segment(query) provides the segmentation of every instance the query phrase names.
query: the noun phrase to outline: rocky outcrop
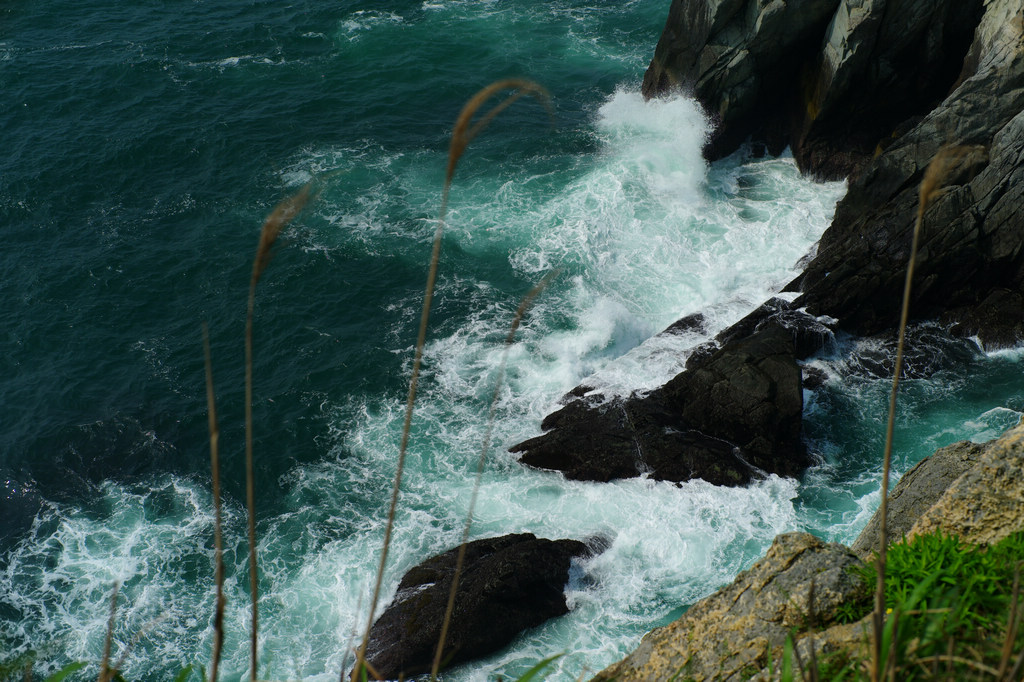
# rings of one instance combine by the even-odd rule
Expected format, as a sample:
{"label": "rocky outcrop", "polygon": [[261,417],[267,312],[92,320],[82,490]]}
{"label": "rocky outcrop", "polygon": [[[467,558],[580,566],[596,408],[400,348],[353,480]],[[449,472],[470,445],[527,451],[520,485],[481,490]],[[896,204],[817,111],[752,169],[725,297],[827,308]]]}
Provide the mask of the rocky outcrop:
{"label": "rocky outcrop", "polygon": [[846,197],[839,203],[833,223],[820,240],[817,255],[789,289],[804,293],[795,303],[815,313],[837,317],[842,328],[862,335],[890,329],[897,320],[902,285],[918,203],[918,187],[926,167],[946,141],[969,147],[943,180],[943,189],[933,196],[925,214],[911,305],[914,317],[956,323],[963,334],[977,334],[986,346],[1010,345],[1024,337],[1020,314],[1024,281],[1024,215],[1018,210],[1024,191],[1024,168],[1019,162],[1024,146],[1024,33],[1022,0],[991,1],[968,56],[980,53],[977,63],[965,62],[962,81],[949,97],[887,148],[864,172],[852,180]]}
{"label": "rocky outcrop", "polygon": [[[568,581],[571,558],[588,553],[586,544],[573,540],[549,540],[537,538],[531,534],[515,534],[468,543],[443,659],[449,665],[486,655],[504,646],[523,630],[568,612],[563,592]],[[430,671],[451,587],[458,550],[456,548],[425,561],[408,571],[400,582],[395,598],[371,628],[366,660],[386,679],[396,679]]]}
{"label": "rocky outcrop", "polygon": [[709,151],[712,159],[730,153],[750,135],[765,141],[776,154],[789,142],[788,133],[800,87],[799,73],[803,65],[813,62],[819,50],[822,36],[840,0],[797,0],[765,2],[761,0],[674,0],[670,7],[668,20],[643,83],[643,94],[648,97],[681,88],[690,90],[716,120],[716,129]]}
{"label": "rocky outcrop", "polygon": [[915,522],[907,533],[908,537],[940,530],[959,537],[968,543],[985,545],[993,544],[1015,532],[1024,530],[1024,425],[1019,425],[996,440],[987,444],[977,463],[971,467],[946,489],[938,500]]}
{"label": "rocky outcrop", "polygon": [[862,563],[849,549],[839,544],[826,544],[806,533],[792,533],[778,536],[764,557],[736,577],[733,583],[694,605],[677,621],[648,633],[635,651],[626,658],[601,672],[594,681],[641,682],[675,679],[744,681],[768,665],[769,660],[781,660],[782,647],[791,630],[823,626],[833,621],[840,604],[864,597],[864,585],[849,569]]}
{"label": "rocky outcrop", "polygon": [[575,397],[562,409],[549,415],[542,424],[545,434],[512,447],[511,451],[522,453],[521,461],[531,466],[562,471],[568,478],[601,481],[647,474],[658,480],[683,481],[698,477],[716,484],[740,485],[763,471],[795,476],[809,462],[800,435],[803,398],[800,369],[795,360],[794,334],[776,319],[765,318],[747,336],[726,342],[722,348],[692,357],[689,369],[652,394],[609,400],[599,396]]}
{"label": "rocky outcrop", "polygon": [[[940,449],[920,462],[902,477],[889,496],[887,520],[887,534],[890,544],[902,540],[914,525],[956,480],[977,464],[987,446],[964,441]],[[857,554],[865,558],[878,549],[880,526],[880,515],[876,512],[850,548]]]}
{"label": "rocky outcrop", "polygon": [[943,99],[958,80],[982,9],[982,0],[673,0],[666,26],[644,79],[643,92],[649,98],[681,87],[693,93],[719,123],[708,151],[711,159],[731,152],[747,138],[765,142],[773,153],[790,144],[801,167],[823,177],[844,177],[860,167],[904,129],[909,118],[925,115]]}
{"label": "rocky outcrop", "polygon": [[[661,43],[645,79],[645,92],[652,95],[673,87],[689,87],[720,119],[713,153],[731,151],[743,136],[759,135],[772,146],[791,143],[801,164],[829,175],[857,170],[806,271],[786,288],[800,295],[789,305],[774,300],[691,354],[685,372],[649,395],[610,400],[576,391],[568,405],[543,421],[545,434],[515,446],[525,464],[564,471],[568,477],[601,480],[645,474],[670,481],[698,477],[719,484],[743,484],[760,471],[791,475],[806,463],[794,414],[793,362],[825,346],[835,330],[864,335],[891,333],[897,325],[906,266],[919,203],[919,187],[931,160],[952,142],[956,152],[943,151],[945,170],[927,196],[910,307],[912,318],[940,321],[960,334],[976,337],[986,349],[1015,345],[1024,339],[1024,172],[1024,0],[674,0]],[[767,317],[793,337],[789,348],[765,347]],[[776,96],[798,85],[802,90],[796,118],[785,118],[795,105]]]}

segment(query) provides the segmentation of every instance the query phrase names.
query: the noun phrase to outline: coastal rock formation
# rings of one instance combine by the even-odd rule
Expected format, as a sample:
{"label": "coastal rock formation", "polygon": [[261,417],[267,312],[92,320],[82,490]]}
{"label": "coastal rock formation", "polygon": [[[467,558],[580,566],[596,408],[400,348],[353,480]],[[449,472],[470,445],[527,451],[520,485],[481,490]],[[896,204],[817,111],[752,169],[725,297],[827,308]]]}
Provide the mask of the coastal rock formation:
{"label": "coastal rock formation", "polygon": [[792,106],[800,91],[799,74],[803,64],[813,62],[819,50],[822,35],[839,4],[839,0],[797,0],[765,2],[760,0],[673,0],[667,23],[643,82],[643,95],[650,97],[683,87],[692,92],[714,118],[717,125],[709,151],[711,157],[716,158],[730,153],[750,135],[765,141],[773,153],[778,153],[789,141],[789,120],[793,117]]}
{"label": "coastal rock formation", "polygon": [[514,446],[510,450],[523,453],[521,461],[531,466],[562,471],[568,478],[601,481],[647,474],[658,480],[683,481],[698,477],[716,484],[741,485],[762,471],[794,476],[809,462],[800,436],[802,401],[801,371],[794,358],[794,335],[775,320],[754,329],[750,335],[736,339],[690,363],[691,368],[649,395],[607,400],[600,396],[578,397],[547,417],[541,425],[547,433]]}
{"label": "coastal rock formation", "polygon": [[[933,197],[925,213],[911,305],[914,317],[958,323],[962,334],[977,334],[987,347],[1013,344],[1024,336],[1019,315],[1024,274],[1024,216],[1019,209],[1024,187],[1024,169],[1019,162],[1024,145],[1024,9],[1020,0],[990,2],[969,54],[981,53],[978,63],[965,62],[962,82],[946,100],[892,144],[853,181],[845,198],[839,203],[833,223],[820,240],[817,256],[788,288],[804,293],[794,304],[838,318],[843,329],[864,335],[891,328],[897,320],[902,285],[918,200],[918,187],[926,167],[945,142],[966,146],[957,163],[943,179],[942,188]],[[1012,20],[1003,16],[1013,6]]]}
{"label": "coastal rock formation", "polygon": [[908,537],[940,530],[974,544],[994,544],[1013,533],[1024,529],[1024,425],[1019,425],[996,440],[987,444],[977,463],[971,467],[946,489],[941,496],[913,525],[907,533]]}
{"label": "coastal rock formation", "polygon": [[[837,2],[784,0],[674,0],[661,43],[645,79],[645,93],[652,95],[673,87],[688,87],[720,120],[711,154],[727,153],[750,134],[776,148],[789,142],[803,167],[829,176],[854,171],[849,190],[805,271],[786,288],[800,295],[790,305],[775,300],[720,334],[715,343],[693,350],[684,373],[647,395],[611,400],[582,395],[542,422],[543,435],[515,446],[526,464],[564,471],[568,477],[601,480],[646,473],[668,481],[699,477],[717,484],[745,484],[757,470],[789,475],[807,463],[792,421],[791,368],[783,379],[784,352],[799,360],[825,346],[835,330],[861,335],[889,334],[896,326],[922,180],[929,163],[945,146],[946,169],[927,197],[910,307],[912,319],[939,321],[961,335],[976,337],[985,349],[1012,346],[1024,340],[1024,116],[1024,0],[842,0]],[[750,351],[764,352],[764,320],[791,331],[791,347],[770,350],[772,370],[754,380]],[[802,88],[797,118],[785,118],[795,105],[778,94]]]}
{"label": "coastal rock formation", "polygon": [[908,119],[928,113],[957,82],[982,9],[981,0],[675,0],[642,87],[649,98],[681,88],[693,93],[719,124],[708,151],[711,159],[730,153],[747,138],[766,143],[773,154],[790,144],[801,167],[823,177],[842,178],[869,161],[876,149],[896,137]]}
{"label": "coastal rock formation", "polygon": [[626,658],[602,671],[593,681],[622,682],[679,679],[745,681],[768,664],[769,657],[780,660],[779,651],[793,628],[817,627],[833,622],[840,604],[863,597],[864,586],[849,569],[862,563],[848,548],[834,543],[826,544],[806,533],[791,533],[778,536],[764,557],[736,577],[733,583],[694,605],[677,621],[648,633],[635,651]]}
{"label": "coastal rock formation", "polygon": [[[474,541],[468,544],[444,654],[446,666],[488,654],[504,646],[523,630],[568,612],[563,590],[568,581],[571,558],[588,554],[588,547],[580,541],[540,539],[531,534],[516,534]],[[386,679],[406,678],[430,670],[445,613],[458,552],[456,548],[425,561],[408,571],[403,578],[393,601],[371,628],[366,660]]]}

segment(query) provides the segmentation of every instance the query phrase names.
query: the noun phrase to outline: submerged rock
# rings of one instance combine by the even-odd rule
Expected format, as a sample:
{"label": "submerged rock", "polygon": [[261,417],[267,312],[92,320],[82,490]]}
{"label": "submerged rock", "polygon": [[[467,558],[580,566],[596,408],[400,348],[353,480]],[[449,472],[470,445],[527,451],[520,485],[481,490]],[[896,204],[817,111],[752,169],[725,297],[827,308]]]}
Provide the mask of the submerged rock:
{"label": "submerged rock", "polygon": [[[588,554],[587,544],[574,540],[550,540],[538,538],[531,534],[514,534],[468,543],[443,659],[447,666],[482,656],[497,650],[508,643],[521,631],[568,612],[563,591],[568,581],[571,558]],[[366,659],[386,680],[430,671],[449,596],[458,552],[456,548],[425,561],[408,571],[400,582],[396,597],[371,628]]]}

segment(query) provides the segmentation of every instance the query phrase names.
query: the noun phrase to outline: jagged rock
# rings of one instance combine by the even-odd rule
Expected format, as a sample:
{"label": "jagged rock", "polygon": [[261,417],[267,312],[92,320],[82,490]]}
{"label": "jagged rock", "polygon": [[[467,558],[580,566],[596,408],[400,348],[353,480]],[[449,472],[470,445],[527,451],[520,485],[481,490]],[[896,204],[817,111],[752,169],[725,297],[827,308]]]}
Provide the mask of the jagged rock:
{"label": "jagged rock", "polygon": [[766,555],[748,570],[740,573],[732,583],[694,605],[677,621],[648,633],[635,651],[626,658],[602,671],[594,680],[623,682],[679,679],[737,681],[748,679],[767,665],[769,657],[776,661],[781,660],[781,648],[792,629],[827,625],[835,619],[837,609],[842,603],[864,597],[864,584],[849,569],[862,563],[849,549],[839,544],[826,544],[805,532],[778,535]]}
{"label": "jagged rock", "polygon": [[730,341],[692,369],[682,373],[661,388],[646,395],[608,401],[597,395],[576,400],[548,416],[542,424],[545,434],[513,446],[510,451],[523,453],[521,461],[531,466],[562,471],[568,478],[601,481],[647,474],[658,480],[685,481],[696,477],[721,485],[743,485],[760,471],[795,476],[809,462],[800,435],[802,404],[801,370],[794,360],[792,333],[777,323],[763,325],[748,337]]}
{"label": "jagged rock", "polygon": [[960,325],[961,330],[1002,346],[1021,335],[1019,292],[1024,288],[1024,214],[1018,209],[1024,196],[1024,166],[1019,162],[1024,145],[1024,33],[1022,0],[990,0],[969,54],[978,64],[965,63],[962,83],[936,108],[891,145],[855,179],[837,209],[833,223],[820,240],[817,255],[789,289],[804,292],[793,304],[806,307],[812,314],[835,316],[844,330],[866,335],[892,328],[896,324],[918,199],[918,187],[925,169],[945,141],[969,146],[958,165],[948,174],[925,212],[910,309],[914,318],[939,319]]}
{"label": "jagged rock", "polygon": [[981,15],[982,0],[842,0],[825,33],[818,64],[807,67],[812,76],[806,78],[801,102],[804,115],[791,136],[794,155],[802,168],[822,177],[839,178],[851,174],[899,135],[907,121],[926,114],[942,101],[960,77],[964,59]]}
{"label": "jagged rock", "polygon": [[[571,558],[588,553],[586,544],[573,540],[545,540],[530,534],[515,534],[468,543],[443,659],[450,665],[488,654],[507,644],[521,631],[568,612],[563,591],[568,580]],[[448,600],[458,548],[424,561],[406,573],[391,604],[377,620],[370,632],[367,660],[386,680],[430,671]]]}
{"label": "jagged rock", "polygon": [[716,130],[708,152],[712,159],[731,153],[750,135],[768,142],[770,151],[777,154],[788,142],[788,121],[793,117],[792,106],[798,97],[801,65],[815,61],[823,33],[840,0],[672,0],[666,25],[643,83],[643,95],[650,97],[680,88],[690,89],[716,120]]}
{"label": "jagged rock", "polygon": [[[889,495],[887,522],[887,532],[889,544],[900,541],[920,518],[964,472],[976,465],[988,446],[962,441],[940,449],[920,462],[902,477]],[[859,556],[866,557],[878,549],[878,538],[880,527],[880,515],[876,512],[850,548]]]}
{"label": "jagged rock", "polygon": [[719,123],[708,151],[711,159],[730,153],[749,136],[766,143],[773,154],[791,144],[800,167],[823,177],[845,177],[869,160],[877,148],[886,146],[909,118],[923,116],[942,100],[961,75],[964,60],[981,13],[981,0],[673,0],[665,28],[644,80],[643,91],[648,98],[676,88],[690,89]]}
{"label": "jagged rock", "polygon": [[908,537],[940,530],[958,536],[966,542],[983,545],[993,544],[1013,533],[1024,529],[1024,425],[1019,425],[987,444],[978,462],[953,482],[937,501],[915,522],[907,533]]}

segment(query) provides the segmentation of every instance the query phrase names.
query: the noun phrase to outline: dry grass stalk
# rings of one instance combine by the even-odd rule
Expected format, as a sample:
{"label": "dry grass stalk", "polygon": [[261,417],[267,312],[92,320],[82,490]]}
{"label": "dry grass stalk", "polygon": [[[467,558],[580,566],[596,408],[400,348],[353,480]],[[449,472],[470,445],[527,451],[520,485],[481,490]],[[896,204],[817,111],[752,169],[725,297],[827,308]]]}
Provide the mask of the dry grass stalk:
{"label": "dry grass stalk", "polygon": [[222,535],[222,517],[219,470],[219,428],[216,407],[208,326],[203,322],[203,337],[206,393],[208,409],[208,427],[210,442],[212,481],[212,488],[215,516],[214,538],[215,542],[215,574],[216,596],[214,619],[214,637],[209,680],[213,682],[217,681],[224,635],[223,628],[223,619],[225,600],[223,593],[224,573]]}
{"label": "dry grass stalk", "polygon": [[894,647],[890,645],[888,660],[882,661],[882,644],[885,616],[885,578],[887,547],[887,511],[895,412],[900,375],[902,370],[905,334],[908,319],[912,282],[924,214],[928,206],[943,186],[946,179],[956,167],[974,148],[959,146],[946,146],[939,150],[927,167],[919,187],[919,199],[908,262],[900,316],[897,350],[887,421],[879,518],[879,544],[877,560],[877,578],[874,609],[871,676],[872,682],[881,682],[890,666]]}
{"label": "dry grass stalk", "polygon": [[1011,602],[1006,634],[1002,648],[998,673],[999,679],[1013,679],[1007,675],[1010,668],[1014,647],[1017,637],[1021,616],[1020,594],[1021,590],[1021,570],[1024,562],[1019,562],[1016,567],[1011,595]]}
{"label": "dry grass stalk", "polygon": [[[402,478],[425,340],[436,279],[441,243],[446,216],[449,192],[456,165],[471,141],[499,113],[524,94],[530,94],[546,102],[548,98],[546,90],[537,84],[523,79],[505,79],[493,83],[480,90],[464,105],[453,128],[438,220],[434,237],[421,317],[416,345],[400,445],[381,554],[369,608],[367,623],[351,677],[355,680],[365,665],[365,655],[379,597],[391,539]],[[497,93],[510,89],[516,91],[483,116],[477,123],[471,126],[472,119],[483,105]]]}
{"label": "dry grass stalk", "polygon": [[113,631],[117,608],[117,601],[119,585],[115,582],[112,595],[104,646],[103,655],[101,661],[98,682],[109,682],[111,675],[110,661],[113,635]]}
{"label": "dry grass stalk", "polygon": [[256,555],[254,472],[253,453],[252,389],[253,323],[256,285],[269,264],[273,245],[283,229],[298,215],[311,198],[312,183],[307,183],[299,192],[279,203],[270,214],[263,225],[253,266],[248,297],[245,345],[245,383],[246,467],[246,491],[248,526],[250,588],[252,604],[250,681],[255,682],[257,678],[258,632],[258,572]]}
{"label": "dry grass stalk", "polygon": [[462,535],[445,613],[431,671],[431,681],[436,680],[442,661],[442,656],[453,611],[460,577],[463,566],[474,512],[492,437],[497,405],[506,369],[508,352],[514,340],[516,332],[526,312],[540,293],[545,289],[560,271],[556,269],[546,274],[538,284],[529,291],[519,304],[507,337],[489,410],[486,430],[477,467],[476,475]]}

